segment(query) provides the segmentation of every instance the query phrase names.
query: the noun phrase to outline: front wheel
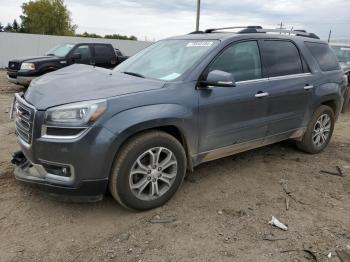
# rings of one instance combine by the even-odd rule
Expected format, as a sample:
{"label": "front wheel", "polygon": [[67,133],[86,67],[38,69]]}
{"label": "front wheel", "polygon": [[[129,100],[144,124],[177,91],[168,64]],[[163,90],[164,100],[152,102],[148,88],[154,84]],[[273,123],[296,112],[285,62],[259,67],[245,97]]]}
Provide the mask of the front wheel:
{"label": "front wheel", "polygon": [[170,199],[175,193],[181,184],[184,178],[186,170],[186,157],[185,152],[180,142],[172,136],[164,132],[156,131],[151,131],[136,136],[130,139],[121,150],[116,159],[113,167],[110,179],[109,186],[110,191],[114,198],[122,205],[129,208],[137,210],[148,210],[162,205]]}
{"label": "front wheel", "polygon": [[316,110],[313,116],[301,141],[297,142],[297,147],[303,151],[312,154],[316,154],[322,152],[326,148],[329,143],[333,133],[335,123],[335,119],[333,110],[329,106],[323,105]]}

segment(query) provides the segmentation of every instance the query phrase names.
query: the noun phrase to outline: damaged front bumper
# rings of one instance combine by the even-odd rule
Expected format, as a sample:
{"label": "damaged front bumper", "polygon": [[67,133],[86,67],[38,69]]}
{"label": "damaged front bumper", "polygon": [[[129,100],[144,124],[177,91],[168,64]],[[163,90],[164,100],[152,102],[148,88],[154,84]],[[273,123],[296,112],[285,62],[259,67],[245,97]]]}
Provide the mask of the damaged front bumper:
{"label": "damaged front bumper", "polygon": [[100,180],[82,181],[77,188],[71,183],[74,179],[74,168],[70,167],[69,171],[70,173],[65,176],[63,171],[61,176],[57,174],[57,170],[67,170],[67,166],[62,164],[53,163],[35,164],[31,162],[28,158],[27,159],[21,150],[13,154],[12,162],[15,166],[14,174],[16,179],[23,182],[34,184],[44,190],[54,194],[74,196],[81,196],[92,197],[96,200],[101,200],[106,189],[108,181],[105,179]]}

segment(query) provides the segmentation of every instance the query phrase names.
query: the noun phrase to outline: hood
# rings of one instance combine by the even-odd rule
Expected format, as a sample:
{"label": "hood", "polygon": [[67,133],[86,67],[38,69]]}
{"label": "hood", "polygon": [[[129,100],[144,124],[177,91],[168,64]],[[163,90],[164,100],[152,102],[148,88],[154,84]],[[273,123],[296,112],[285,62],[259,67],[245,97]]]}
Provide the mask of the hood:
{"label": "hood", "polygon": [[166,82],[155,80],[141,78],[115,72],[111,70],[85,65],[75,64],[45,75],[32,81],[28,89],[25,94],[25,99],[39,110],[44,110],[50,107],[76,102],[106,98],[115,96],[119,96],[138,92],[142,92],[150,90],[159,89],[163,87]]}
{"label": "hood", "polygon": [[27,62],[32,62],[32,63],[44,61],[51,61],[60,59],[60,58],[53,56],[30,56],[32,57],[28,57],[16,58],[9,61],[10,62],[16,62],[20,63]]}

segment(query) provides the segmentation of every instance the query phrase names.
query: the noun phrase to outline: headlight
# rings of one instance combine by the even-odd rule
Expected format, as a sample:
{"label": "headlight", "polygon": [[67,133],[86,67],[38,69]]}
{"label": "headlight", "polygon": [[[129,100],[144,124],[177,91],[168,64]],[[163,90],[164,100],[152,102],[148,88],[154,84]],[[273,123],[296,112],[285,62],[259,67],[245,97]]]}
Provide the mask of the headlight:
{"label": "headlight", "polygon": [[22,63],[21,68],[21,70],[35,70],[35,64],[33,63],[24,63],[26,62]]}
{"label": "headlight", "polygon": [[45,124],[49,125],[62,126],[84,126],[91,122],[96,121],[105,111],[107,107],[107,102],[104,100],[97,100],[93,101],[89,101],[76,103],[55,107],[47,110],[45,116]]}

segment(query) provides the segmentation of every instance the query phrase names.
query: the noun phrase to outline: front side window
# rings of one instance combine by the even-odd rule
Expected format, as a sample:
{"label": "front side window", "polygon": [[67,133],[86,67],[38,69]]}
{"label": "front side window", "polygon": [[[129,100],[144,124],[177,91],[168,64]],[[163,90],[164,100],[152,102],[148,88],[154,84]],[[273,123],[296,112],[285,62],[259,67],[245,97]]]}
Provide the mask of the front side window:
{"label": "front side window", "polygon": [[90,60],[91,58],[91,54],[89,46],[85,45],[81,46],[80,46],[74,50],[74,53],[78,53],[81,54],[81,60]]}
{"label": "front side window", "polygon": [[339,70],[340,68],[338,61],[336,56],[327,43],[323,43],[309,42],[305,42],[305,44],[319,65],[322,71],[328,71]]}
{"label": "front side window", "polygon": [[287,76],[286,75],[300,74],[304,72],[301,58],[298,50],[296,46],[291,42],[287,41],[269,40],[265,40],[263,43],[264,48],[263,49],[264,57],[268,72],[269,77]]}
{"label": "front side window", "polygon": [[262,78],[262,70],[259,49],[258,45],[256,41],[249,41],[235,44],[225,49],[214,61],[209,67],[208,72],[218,70],[233,74],[236,82],[240,81],[244,81],[257,79]]}
{"label": "front side window", "polygon": [[118,72],[131,74],[140,76],[141,77],[170,81],[174,80],[180,77],[213,48],[218,45],[219,41],[217,40],[163,40],[154,44],[117,66],[114,70]]}

